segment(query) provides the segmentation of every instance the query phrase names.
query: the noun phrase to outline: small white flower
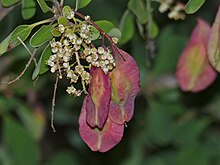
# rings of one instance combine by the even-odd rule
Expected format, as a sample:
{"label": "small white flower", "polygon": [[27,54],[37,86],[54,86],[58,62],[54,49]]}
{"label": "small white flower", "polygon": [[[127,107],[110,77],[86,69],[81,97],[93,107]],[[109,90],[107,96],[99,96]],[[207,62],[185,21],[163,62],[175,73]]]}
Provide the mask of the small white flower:
{"label": "small white flower", "polygon": [[88,21],[91,19],[89,15],[87,15],[86,17],[85,15],[85,20]]}
{"label": "small white flower", "polygon": [[92,57],[91,56],[87,56],[86,58],[87,62],[91,63],[92,61]]}
{"label": "small white flower", "polygon": [[103,54],[105,51],[103,47],[98,47],[98,52],[99,54]]}
{"label": "small white flower", "polygon": [[71,19],[74,18],[74,14],[75,15],[74,11],[70,10],[72,11],[69,13],[70,14],[66,16],[67,19]]}
{"label": "small white flower", "polygon": [[57,70],[57,66],[55,64],[51,69],[50,71],[53,73]]}
{"label": "small white flower", "polygon": [[81,40],[80,38],[76,40],[76,44],[79,45],[81,45],[83,41],[82,42],[82,38]]}
{"label": "small white flower", "polygon": [[79,65],[78,64],[75,68],[75,70],[78,74],[82,74],[82,73],[84,70],[83,66]]}
{"label": "small white flower", "polygon": [[117,44],[119,39],[117,37],[113,37],[112,40],[114,43],[115,44]]}
{"label": "small white flower", "polygon": [[55,53],[59,52],[58,51],[58,49],[59,48],[56,47],[52,48],[52,52]]}
{"label": "small white flower", "polygon": [[63,63],[63,67],[66,68],[70,67],[69,66],[69,62],[65,62],[67,63]]}
{"label": "small white flower", "polygon": [[65,28],[61,23],[60,25],[59,23],[58,28],[60,32],[60,33],[64,33],[65,29]]}
{"label": "small white flower", "polygon": [[64,45],[67,46],[69,45],[69,43],[67,39],[66,38],[63,42]]}
{"label": "small white flower", "polygon": [[65,54],[63,57],[63,61],[66,62],[68,62],[70,59],[70,57]]}
{"label": "small white flower", "polygon": [[86,56],[90,55],[91,53],[91,52],[90,48],[85,48],[83,52]]}

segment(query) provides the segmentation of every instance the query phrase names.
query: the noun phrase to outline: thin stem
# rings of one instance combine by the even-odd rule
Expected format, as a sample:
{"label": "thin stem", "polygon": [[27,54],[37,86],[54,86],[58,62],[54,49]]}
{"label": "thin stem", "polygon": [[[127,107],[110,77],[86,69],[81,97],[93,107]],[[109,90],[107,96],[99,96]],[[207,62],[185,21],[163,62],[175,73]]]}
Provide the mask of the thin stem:
{"label": "thin stem", "polygon": [[57,132],[56,131],[54,124],[54,116],[55,112],[54,114],[55,108],[56,95],[57,89],[59,78],[58,74],[56,77],[56,81],[54,85],[53,97],[52,102],[51,118],[51,127],[53,130],[53,132]]}
{"label": "thin stem", "polygon": [[[28,52],[31,56],[32,55],[31,51],[29,49],[26,45],[20,38],[21,37],[17,37],[17,38],[25,48]],[[36,67],[37,67],[37,62],[35,56],[33,59]]]}
{"label": "thin stem", "polygon": [[48,23],[54,20],[51,19],[48,19],[44,20],[37,22],[31,25],[33,26],[37,26],[43,24]]}
{"label": "thin stem", "polygon": [[61,0],[60,2],[60,6],[63,7],[64,3],[64,0]]}
{"label": "thin stem", "polygon": [[151,66],[152,60],[154,58],[155,54],[154,42],[152,38],[151,39],[150,34],[153,22],[152,14],[151,1],[152,0],[146,0],[146,7],[148,14],[148,21],[145,27],[146,29],[146,48],[147,48],[149,52],[149,56],[150,64]]}
{"label": "thin stem", "polygon": [[[84,93],[87,94],[85,82],[82,78],[81,81]],[[75,52],[76,60],[79,66],[82,66],[80,62],[78,52]]]}
{"label": "thin stem", "polygon": [[38,49],[36,48],[32,54],[29,60],[24,69],[20,74],[21,75],[19,75],[13,80],[9,82],[8,81],[8,85],[9,85],[19,80],[24,74],[26,70],[27,70],[31,63],[34,58],[35,55]]}
{"label": "thin stem", "polygon": [[78,9],[78,0],[76,0],[76,4],[75,11],[79,10]]}

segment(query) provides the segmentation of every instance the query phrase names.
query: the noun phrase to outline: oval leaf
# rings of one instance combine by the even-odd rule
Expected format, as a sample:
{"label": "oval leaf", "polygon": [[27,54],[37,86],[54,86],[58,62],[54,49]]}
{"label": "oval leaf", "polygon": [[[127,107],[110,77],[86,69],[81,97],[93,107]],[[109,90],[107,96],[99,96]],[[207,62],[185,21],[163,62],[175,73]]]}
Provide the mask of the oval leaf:
{"label": "oval leaf", "polygon": [[44,25],[31,37],[30,41],[30,45],[33,47],[38,47],[45,43],[46,42],[50,41],[53,37],[51,33],[52,25]]}
{"label": "oval leaf", "polygon": [[68,21],[66,17],[62,16],[61,15],[58,19],[58,24],[61,24],[65,26],[66,25],[68,25]]}
{"label": "oval leaf", "polygon": [[80,116],[78,121],[79,123],[79,129],[80,135],[83,140],[90,148],[90,149],[94,151],[105,152],[109,150],[119,143],[121,141],[123,134],[124,129],[124,125],[122,124],[117,124],[111,121],[110,118],[108,118],[103,128],[102,129],[94,128],[91,127],[87,124],[86,119],[86,113],[87,113],[86,109],[88,96],[86,96],[84,100],[83,105]]}
{"label": "oval leaf", "polygon": [[22,15],[23,19],[24,19],[26,20],[31,18],[35,15],[36,11],[36,5],[35,0],[22,0]]}
{"label": "oval leaf", "polygon": [[49,46],[47,46],[44,50],[42,54],[42,58],[40,67],[40,71],[39,74],[43,74],[49,70],[48,65],[46,63],[49,58],[52,54],[51,47]]}
{"label": "oval leaf", "polygon": [[12,36],[10,41],[10,45],[8,46],[13,47],[14,47],[20,44],[20,42],[18,38],[18,37],[23,41],[25,41],[30,34],[32,30],[35,27],[31,25],[22,25],[18,26],[12,33]]}
{"label": "oval leaf", "polygon": [[[44,72],[45,73],[48,69],[49,71],[49,69],[46,64],[46,62],[49,58],[52,53],[51,52],[51,47],[50,49],[49,44],[43,51],[38,62],[37,66],[36,66],[34,71],[32,75],[32,80],[35,80],[40,73],[40,72]],[[43,60],[43,64],[42,62]],[[44,57],[45,56],[47,57]]]}
{"label": "oval leaf", "polygon": [[200,19],[199,18],[197,25],[193,31],[190,39],[186,47],[183,51],[179,60],[177,68],[177,80],[180,86],[180,87],[183,91],[187,91],[198,92],[206,88],[214,81],[216,77],[216,73],[209,63],[208,59],[207,50],[207,44],[208,38],[210,31],[210,26],[204,20]]}
{"label": "oval leaf", "polygon": [[139,22],[142,24],[148,23],[147,22],[148,17],[147,13],[148,13],[145,8],[144,2],[140,0],[130,0],[128,4],[128,9],[132,11],[136,16],[137,17]]}
{"label": "oval leaf", "polygon": [[113,22],[112,24],[111,22],[104,20],[99,20],[101,21],[96,21],[95,24],[97,24],[103,31],[107,33],[112,29],[114,28]]}
{"label": "oval leaf", "polygon": [[189,0],[185,7],[185,12],[188,14],[192,14],[199,10],[202,5],[204,4],[205,0]]}
{"label": "oval leaf", "polygon": [[123,44],[127,42],[133,37],[134,33],[134,23],[131,13],[130,14],[129,10],[126,10],[123,15],[120,21],[119,28],[121,32],[121,36],[120,43]]}
{"label": "oval leaf", "polygon": [[1,2],[4,7],[8,7],[13,5],[19,2],[21,0],[1,0]]}
{"label": "oval leaf", "polygon": [[6,52],[7,52],[9,44],[9,42],[11,38],[11,33],[8,37],[3,40],[0,44],[0,56]]}
{"label": "oval leaf", "polygon": [[109,36],[113,38],[114,37],[119,38],[120,40],[121,36],[121,33],[119,29],[115,28],[111,29],[108,33]]}
{"label": "oval leaf", "polygon": [[209,39],[208,46],[208,54],[209,60],[213,67],[219,72],[220,72],[220,8],[219,6],[218,12],[216,16],[215,21],[212,27]]}

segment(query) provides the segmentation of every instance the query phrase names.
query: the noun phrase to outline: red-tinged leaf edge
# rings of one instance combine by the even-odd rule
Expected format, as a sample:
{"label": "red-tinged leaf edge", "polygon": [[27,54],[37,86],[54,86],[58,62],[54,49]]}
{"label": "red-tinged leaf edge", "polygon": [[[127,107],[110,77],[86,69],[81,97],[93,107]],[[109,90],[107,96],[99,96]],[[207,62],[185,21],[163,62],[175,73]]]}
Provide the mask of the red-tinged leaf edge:
{"label": "red-tinged leaf edge", "polygon": [[97,127],[100,129],[102,129],[105,123],[108,116],[109,111],[109,107],[111,96],[111,88],[109,75],[105,75],[105,74],[101,68],[97,68],[93,67],[92,69],[91,67],[91,73],[90,73],[92,77],[91,82],[89,88],[89,94],[88,94],[86,110],[87,111],[86,116],[86,120],[88,124],[92,127]]}
{"label": "red-tinged leaf edge", "polygon": [[140,90],[140,75],[138,67],[134,59],[126,52],[120,49],[116,48],[113,47],[113,54],[115,58],[116,66],[110,74],[111,83],[112,87],[112,95],[110,105],[109,115],[112,121],[118,124],[122,124],[131,120],[132,117],[134,112],[134,101],[136,96]]}
{"label": "red-tinged leaf edge", "polygon": [[98,129],[97,127],[94,128],[90,127],[86,121],[86,112],[87,114],[86,108],[87,104],[87,100],[89,96],[86,96],[84,100],[80,116],[78,121],[79,123],[79,129],[80,135],[83,140],[89,147],[92,151],[106,152],[112,148],[120,142],[123,136],[124,129],[124,125],[122,124],[117,124],[113,122],[108,117],[102,129]]}
{"label": "red-tinged leaf edge", "polygon": [[219,72],[220,72],[220,6],[219,6],[217,14],[213,25],[212,26],[210,35],[208,43],[208,54],[209,60],[213,67]]}
{"label": "red-tinged leaf edge", "polygon": [[177,80],[181,89],[181,90],[185,91],[198,92],[203,90],[207,88],[215,80],[217,75],[216,73],[209,63],[207,53],[207,48],[208,38],[210,31],[210,27],[207,22],[201,19],[197,19],[197,24],[193,31],[189,41],[186,47],[183,51],[181,55],[177,66],[177,70],[176,74]]}

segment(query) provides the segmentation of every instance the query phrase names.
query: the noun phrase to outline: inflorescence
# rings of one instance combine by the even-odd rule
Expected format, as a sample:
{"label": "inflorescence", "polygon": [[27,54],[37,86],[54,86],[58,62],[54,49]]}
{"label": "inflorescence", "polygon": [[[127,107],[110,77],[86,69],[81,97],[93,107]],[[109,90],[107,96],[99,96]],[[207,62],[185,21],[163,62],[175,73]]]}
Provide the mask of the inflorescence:
{"label": "inflorescence", "polygon": [[[101,67],[106,75],[110,71],[115,67],[115,63],[114,58],[111,52],[111,49],[107,47],[102,43],[103,45],[97,48],[92,44],[93,38],[93,33],[92,28],[96,28],[90,24],[88,20],[90,20],[90,16],[85,16],[85,20],[81,20],[76,18],[75,17],[74,11],[68,8],[67,12],[63,11],[63,16],[58,17],[58,24],[53,31],[57,31],[50,43],[52,54],[47,61],[47,63],[50,67],[50,71],[53,73],[57,72],[59,74],[59,78],[62,79],[64,75],[66,78],[70,80],[70,85],[66,90],[68,94],[75,96],[80,96],[83,92],[87,93],[86,87],[90,82],[91,78],[90,74],[90,70],[92,66],[97,67]],[[75,84],[81,80],[82,89],[76,89]],[[117,38],[114,37],[112,41],[116,42]],[[59,19],[62,20],[59,23]]]}

